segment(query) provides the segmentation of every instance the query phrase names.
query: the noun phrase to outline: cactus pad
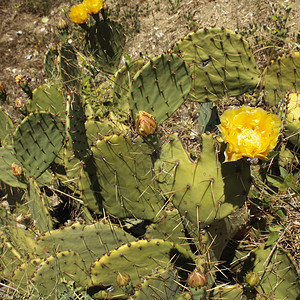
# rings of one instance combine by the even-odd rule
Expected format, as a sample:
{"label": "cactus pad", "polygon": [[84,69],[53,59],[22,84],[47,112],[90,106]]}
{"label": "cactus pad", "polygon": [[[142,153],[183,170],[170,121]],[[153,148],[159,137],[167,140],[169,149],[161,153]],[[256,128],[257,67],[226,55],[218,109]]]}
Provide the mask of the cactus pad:
{"label": "cactus pad", "polygon": [[178,281],[179,281],[178,277],[176,273],[176,270],[172,269],[165,268],[160,268],[150,275],[144,278],[141,285],[135,293],[130,299],[131,300],[135,299],[137,300],[158,299],[163,300],[176,299],[176,296],[179,289]]}
{"label": "cactus pad", "polygon": [[155,167],[161,187],[165,194],[169,196],[173,204],[178,210],[182,216],[186,216],[196,227],[211,223],[215,220],[224,218],[244,203],[250,187],[250,174],[249,165],[242,160],[232,163],[221,164],[218,160],[216,153],[216,147],[217,141],[213,139],[211,135],[202,135],[203,141],[201,158],[195,161],[191,160],[185,151],[182,145],[176,136],[171,136],[168,143],[163,146],[160,159],[156,162]]}
{"label": "cactus pad", "polygon": [[145,236],[148,239],[158,238],[172,242],[177,244],[189,250],[190,250],[189,239],[185,235],[185,229],[182,218],[179,213],[177,209],[165,209],[157,222],[153,223],[148,226]]}
{"label": "cactus pad", "polygon": [[53,222],[50,215],[48,205],[49,207],[48,202],[50,202],[47,196],[41,192],[41,191],[36,182],[33,178],[29,178],[29,186],[27,196],[28,200],[27,201],[29,207],[31,211],[31,214],[33,218],[37,228],[38,228],[40,233],[42,233],[51,230],[53,226]]}
{"label": "cactus pad", "polygon": [[286,252],[276,245],[269,246],[269,247],[264,244],[254,250],[250,248],[237,249],[235,260],[232,264],[234,270],[240,270],[239,275],[240,279],[243,280],[247,272],[251,271],[258,273],[260,281],[255,288],[258,295],[265,295],[267,299],[298,299],[300,292],[300,285],[299,274],[294,263]]}
{"label": "cactus pad", "polygon": [[39,265],[36,269],[31,279],[31,283],[33,287],[33,294],[37,296],[43,297],[47,297],[47,299],[57,299],[57,294],[67,290],[67,282],[73,281],[79,286],[87,286],[89,282],[89,277],[83,261],[77,253],[69,250],[67,251],[57,252],[54,256],[50,256]]}
{"label": "cactus pad", "polygon": [[270,105],[274,106],[278,104],[280,100],[284,98],[287,91],[294,93],[300,93],[300,52],[298,52],[285,57],[280,57],[268,67],[265,69],[262,80],[262,84],[265,94],[265,101]]}
{"label": "cactus pad", "polygon": [[[146,219],[152,219],[156,217],[158,213],[164,205],[163,199],[157,190],[157,186],[152,169],[153,168],[152,161],[150,156],[152,152],[139,136],[133,143],[126,134],[108,136],[102,140],[98,141],[92,149],[97,168],[97,177],[99,181],[101,189],[99,192],[103,199],[103,205],[109,213],[120,218],[131,217]],[[79,184],[83,194],[82,198],[89,208],[97,212],[101,212],[90,188],[91,183],[84,171]]]}
{"label": "cactus pad", "polygon": [[121,245],[121,244],[133,241],[133,237],[115,226],[98,222],[92,225],[88,225],[77,223],[73,224],[72,226],[48,232],[41,236],[37,242],[36,249],[37,255],[43,257],[47,256],[50,252],[51,255],[53,251],[58,251],[75,250],[85,262],[86,266],[89,267],[96,258]]}
{"label": "cactus pad", "polygon": [[62,91],[61,86],[57,84],[48,85],[50,84],[45,84],[33,90],[33,94],[31,99],[29,99],[28,106],[28,110],[31,112],[38,110],[39,111],[49,111],[54,114],[59,114],[63,119],[65,116],[65,102]]}
{"label": "cactus pad", "polygon": [[135,76],[132,82],[129,99],[129,103],[133,118],[135,119],[139,111],[145,111],[155,117],[157,124],[159,124],[171,116],[184,101],[186,98],[191,88],[192,80],[188,66],[178,55],[172,54],[162,54],[147,63]]}
{"label": "cactus pad", "polygon": [[9,144],[11,139],[10,136],[12,133],[13,126],[13,122],[3,110],[0,110],[0,145],[4,145]]}
{"label": "cactus pad", "polygon": [[288,112],[286,118],[286,127],[285,136],[287,136],[290,142],[291,142],[295,145],[300,145],[300,93],[291,93],[289,95]]}
{"label": "cactus pad", "polygon": [[141,240],[124,245],[117,249],[103,256],[91,266],[90,272],[91,276],[92,286],[110,286],[117,287],[117,281],[116,281],[118,272],[125,272],[130,276],[132,285],[137,285],[140,281],[141,277],[152,273],[158,267],[165,267],[173,263],[184,270],[189,267],[189,264],[193,264],[193,261],[188,252],[181,247],[169,242],[158,239],[154,239],[152,240]]}
{"label": "cactus pad", "polygon": [[209,29],[205,28],[188,35],[174,46],[174,53],[180,53],[183,58],[189,65],[194,78],[191,92],[192,100],[202,102],[214,101],[222,98],[226,95],[233,96],[238,96],[249,90],[254,89],[259,81],[260,75],[255,60],[247,42],[239,35],[225,28],[213,28]]}
{"label": "cactus pad", "polygon": [[46,170],[59,152],[63,145],[64,137],[64,126],[58,117],[49,113],[42,112],[40,113],[32,113],[25,118],[16,130],[13,137],[13,143],[16,157],[22,164],[25,169],[26,174],[37,178]]}
{"label": "cactus pad", "polygon": [[114,74],[118,67],[126,39],[123,28],[121,24],[111,20],[101,20],[100,22],[96,22],[94,26],[90,27],[86,35],[86,39],[85,52],[87,56],[91,55],[95,58],[96,67],[102,70],[107,73]]}
{"label": "cactus pad", "polygon": [[19,181],[18,177],[13,175],[12,164],[14,163],[19,166],[21,167],[22,165],[16,158],[13,154],[13,152],[10,148],[1,147],[0,150],[0,158],[1,162],[0,167],[0,180],[9,185],[10,186],[15,187],[26,188],[26,184],[20,181]]}

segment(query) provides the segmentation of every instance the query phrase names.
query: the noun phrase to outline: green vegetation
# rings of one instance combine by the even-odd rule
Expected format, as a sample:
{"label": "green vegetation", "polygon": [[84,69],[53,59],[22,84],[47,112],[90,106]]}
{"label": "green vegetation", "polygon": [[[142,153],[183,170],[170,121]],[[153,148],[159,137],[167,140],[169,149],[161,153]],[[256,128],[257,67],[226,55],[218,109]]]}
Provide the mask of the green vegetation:
{"label": "green vegetation", "polygon": [[[44,68],[50,83],[31,91],[28,81],[23,87],[29,98],[20,123],[16,128],[3,108],[0,120],[1,156],[0,179],[5,199],[0,207],[0,277],[10,299],[239,299],[299,299],[300,289],[299,270],[290,254],[285,251],[282,241],[289,228],[285,202],[298,212],[300,191],[299,136],[299,121],[300,91],[300,72],[299,53],[288,53],[263,69],[259,68],[248,42],[239,34],[224,28],[204,28],[189,34],[165,53],[132,61],[123,52],[126,41],[125,29],[108,8],[104,7],[85,24],[63,24],[59,29],[60,43],[45,53]],[[282,132],[276,147],[265,160],[259,160],[257,156],[227,162],[224,152],[226,146],[218,130],[219,116],[226,108],[242,105],[262,107],[281,116]],[[176,131],[185,117],[182,106],[198,107],[196,141],[200,150],[190,154]],[[283,17],[276,14],[277,36],[287,34],[280,31],[286,24]],[[146,112],[146,118],[141,120],[136,117],[142,111]],[[171,2],[174,11],[181,2]],[[274,49],[280,46],[277,42],[271,45]],[[185,128],[187,135],[191,133],[191,128]],[[124,54],[125,59],[123,66],[120,62]],[[69,38],[75,39],[74,43],[68,43]]]}

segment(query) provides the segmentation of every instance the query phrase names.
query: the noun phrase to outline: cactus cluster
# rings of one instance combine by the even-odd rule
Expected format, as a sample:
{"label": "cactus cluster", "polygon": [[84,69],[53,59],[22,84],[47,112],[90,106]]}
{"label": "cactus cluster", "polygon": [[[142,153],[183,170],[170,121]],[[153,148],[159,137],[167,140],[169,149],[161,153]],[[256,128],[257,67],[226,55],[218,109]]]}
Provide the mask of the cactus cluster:
{"label": "cactus cluster", "polygon": [[[265,99],[271,105],[277,105],[291,88],[284,113],[287,126],[286,133],[299,136],[296,128],[299,124],[299,70],[298,54],[278,60],[261,75],[248,44],[240,35],[223,28],[202,29],[190,34],[166,53],[125,65],[117,72],[125,40],[125,36],[121,25],[107,17],[105,10],[101,9],[102,21],[98,13],[86,13],[92,15],[91,23],[79,22],[85,35],[85,45],[78,48],[67,42],[65,26],[60,26],[61,43],[47,51],[45,58],[45,71],[51,83],[39,87],[31,93],[25,117],[14,131],[13,123],[4,111],[0,110],[0,159],[0,179],[3,190],[7,192],[7,206],[1,206],[0,255],[1,278],[19,295],[31,299],[239,299],[296,299],[300,293],[299,277],[295,264],[278,243],[272,246],[265,244],[256,247],[239,243],[227,256],[231,241],[244,226],[251,226],[246,206],[253,178],[249,160],[225,161],[225,144],[217,133],[217,126],[220,121],[216,103],[229,96],[239,96],[247,92],[258,92],[260,79]],[[177,134],[167,135],[162,128],[187,99],[201,103],[198,134],[201,150],[196,158],[188,153]],[[98,72],[111,76],[115,84],[111,92],[111,112],[99,117],[92,102],[85,96],[82,67],[86,67],[94,79]],[[221,260],[232,273],[226,280],[222,280]],[[86,58],[85,65],[78,64],[78,54]],[[299,140],[290,140],[299,147]],[[277,98],[271,101],[274,92]]]}

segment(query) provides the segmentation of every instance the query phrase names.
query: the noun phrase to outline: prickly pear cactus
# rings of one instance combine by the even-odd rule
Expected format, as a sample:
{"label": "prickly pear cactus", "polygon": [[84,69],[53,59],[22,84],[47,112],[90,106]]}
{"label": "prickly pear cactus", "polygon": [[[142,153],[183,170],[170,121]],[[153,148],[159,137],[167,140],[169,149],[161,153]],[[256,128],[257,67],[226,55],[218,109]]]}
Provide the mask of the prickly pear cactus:
{"label": "prickly pear cactus", "polygon": [[126,39],[123,28],[121,24],[111,20],[106,19],[97,22],[87,30],[86,37],[85,54],[88,56],[92,55],[94,58],[96,67],[107,73],[113,74],[115,73],[120,62],[120,60],[125,43]]}
{"label": "prickly pear cactus", "polygon": [[58,45],[51,45],[46,52],[44,58],[44,71],[47,77],[53,80],[57,78],[59,75],[59,64],[58,66],[59,57],[58,59],[60,49]]}
{"label": "prickly pear cactus", "polygon": [[194,162],[185,151],[181,143],[176,136],[171,136],[167,144],[163,145],[160,159],[155,163],[155,167],[160,185],[163,191],[170,199],[182,216],[184,216],[198,228],[211,223],[216,220],[224,218],[231,213],[245,202],[251,184],[249,164],[242,160],[232,163],[221,164],[216,154],[218,143],[211,135],[202,135],[203,140],[201,157]]}
{"label": "prickly pear cactus", "polygon": [[40,111],[49,111],[54,114],[59,114],[61,118],[65,118],[65,112],[66,108],[61,86],[58,84],[45,84],[33,90],[32,98],[28,102],[28,111],[33,112],[37,110]]}
{"label": "prickly pear cactus", "polygon": [[[107,212],[120,218],[131,217],[150,220],[156,218],[164,205],[164,201],[159,193],[153,171],[153,167],[151,158],[152,150],[144,143],[140,137],[133,141],[125,134],[110,136],[98,141],[92,149],[96,164],[97,176],[96,180],[99,180],[101,190],[97,191],[101,196],[103,200],[103,205]],[[84,170],[81,174],[80,184],[80,188],[82,192],[82,198],[91,210],[101,213],[101,209],[90,188],[92,182],[90,178],[86,176]]]}
{"label": "prickly pear cactus", "polygon": [[175,54],[162,54],[147,63],[135,76],[132,82],[130,92],[129,103],[133,118],[136,120],[139,111],[145,111],[155,117],[157,124],[159,124],[170,117],[185,100],[190,90],[192,82],[190,71],[187,64],[178,56]]}
{"label": "prickly pear cactus", "polygon": [[13,144],[16,157],[25,169],[25,173],[30,176],[37,178],[47,169],[61,149],[63,145],[65,135],[64,126],[59,117],[49,113],[42,112],[38,113],[32,113],[23,120],[16,130],[13,137]]}
{"label": "prickly pear cactus", "polygon": [[132,242],[135,239],[131,235],[122,230],[118,227],[111,224],[105,224],[98,222],[97,223],[90,225],[75,223],[72,226],[50,231],[40,236],[36,244],[36,248],[35,250],[38,257],[46,257],[50,254],[55,254],[55,251],[65,251],[70,249],[76,251],[84,261],[87,268],[100,256],[119,246],[124,243]]}
{"label": "prickly pear cactus", "polygon": [[269,66],[266,68],[262,77],[261,85],[264,92],[264,97],[267,104],[274,106],[278,105],[279,101],[283,99],[287,92],[300,93],[300,51],[285,57],[280,57]]}
{"label": "prickly pear cactus", "polygon": [[285,135],[288,139],[291,142],[295,145],[300,145],[300,93],[290,93],[288,97],[288,103],[287,110],[288,108],[286,119],[286,128]]}
{"label": "prickly pear cactus", "polygon": [[31,214],[36,226],[41,234],[48,231],[52,229],[53,227],[53,221],[50,215],[49,209],[50,205],[50,200],[46,195],[42,193],[36,182],[33,178],[29,178],[29,185],[27,195],[27,202],[29,207],[31,211]]}
{"label": "prickly pear cactus", "polygon": [[1,161],[0,168],[0,180],[11,187],[26,188],[26,186],[25,182],[23,182],[19,176],[14,175],[13,168],[11,167],[16,166],[17,166],[21,167],[22,165],[16,158],[13,153],[13,149],[11,148],[1,147],[0,150],[0,157]]}
{"label": "prickly pear cactus", "polygon": [[176,270],[169,268],[160,268],[152,274],[142,279],[141,285],[132,297],[130,297],[130,300],[146,300],[151,298],[154,299],[168,300],[169,299],[175,299],[179,289],[179,285],[177,283],[179,280]]}
{"label": "prickly pear cactus", "polygon": [[4,146],[2,145],[10,144],[11,140],[11,137],[13,129],[13,123],[12,121],[6,113],[2,110],[0,110],[0,145]]}
{"label": "prickly pear cactus", "polygon": [[0,265],[1,273],[2,273],[4,277],[9,278],[11,277],[15,268],[17,264],[21,264],[22,262],[22,256],[18,250],[16,248],[9,240],[6,235],[4,231],[0,230],[0,238],[1,242],[0,251],[1,256],[0,257]]}
{"label": "prickly pear cactus", "polygon": [[140,58],[139,60],[132,62],[128,63],[126,62],[124,66],[115,74],[114,83],[113,97],[113,101],[115,105],[118,110],[118,114],[125,119],[127,119],[129,114],[129,102],[128,104],[129,91],[131,86],[132,80],[136,74],[144,64],[144,59]]}
{"label": "prickly pear cactus", "polygon": [[[91,276],[92,286],[107,286],[112,285],[115,289],[114,294],[121,291],[118,289],[117,274],[123,272],[129,275],[131,280],[132,285],[137,285],[140,281],[140,277],[153,273],[154,270],[159,267],[165,267],[170,264],[174,263],[180,270],[181,265],[188,262],[192,265],[193,261],[189,253],[181,247],[169,242],[158,239],[154,239],[152,240],[142,240],[126,244],[115,250],[114,250],[98,259],[91,267],[90,272]],[[121,298],[127,297],[125,293],[122,294],[117,294]],[[188,270],[185,269],[183,273]]]}
{"label": "prickly pear cactus", "polygon": [[243,286],[237,284],[235,285],[224,285],[219,287],[215,287],[214,291],[213,292],[213,296],[209,299],[213,299],[232,300],[236,300],[243,299]]}
{"label": "prickly pear cactus", "polygon": [[177,209],[173,208],[165,208],[159,218],[156,222],[149,225],[145,234],[145,238],[150,239],[157,238],[169,241],[177,244],[189,250],[190,250],[190,239],[186,237],[185,232],[184,222]]}
{"label": "prickly pear cactus", "polygon": [[78,253],[68,250],[68,251],[56,252],[54,256],[50,256],[39,264],[31,278],[30,282],[33,287],[32,290],[33,297],[37,299],[40,297],[50,299],[57,299],[58,294],[67,290],[67,282],[74,281],[77,286],[87,286],[89,282],[89,278],[84,262],[81,258]]}
{"label": "prickly pear cactus", "polygon": [[202,102],[214,101],[222,98],[226,95],[231,96],[238,96],[249,90],[253,90],[259,82],[260,74],[248,43],[239,35],[225,28],[205,28],[188,35],[181,41],[175,44],[174,49],[174,53],[179,53],[188,64],[193,75],[193,83],[191,93],[191,100]]}
{"label": "prickly pear cactus", "polygon": [[300,288],[299,273],[293,262],[287,253],[277,245],[267,246],[264,244],[252,251],[250,248],[237,249],[235,259],[232,264],[233,266],[233,270],[240,270],[239,277],[242,283],[245,279],[248,272],[253,272],[258,274],[258,281],[251,285],[245,294],[257,294],[257,300],[259,296],[269,299],[298,299],[300,292]]}

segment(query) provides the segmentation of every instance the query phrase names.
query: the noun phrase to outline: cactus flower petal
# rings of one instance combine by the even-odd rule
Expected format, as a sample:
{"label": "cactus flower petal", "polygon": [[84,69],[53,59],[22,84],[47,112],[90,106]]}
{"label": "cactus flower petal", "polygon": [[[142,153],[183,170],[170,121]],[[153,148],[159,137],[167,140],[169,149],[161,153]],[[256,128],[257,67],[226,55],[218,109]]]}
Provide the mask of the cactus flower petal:
{"label": "cactus flower petal", "polygon": [[235,161],[244,157],[266,159],[268,153],[275,148],[280,131],[281,120],[277,115],[271,114],[260,108],[254,108],[243,106],[237,109],[228,110],[224,112],[220,119],[221,123],[218,127],[222,134],[224,140],[227,145],[225,152],[226,161]]}
{"label": "cactus flower petal", "polygon": [[99,12],[103,6],[103,0],[84,0],[82,3],[86,8],[89,14],[95,14],[99,13]]}
{"label": "cactus flower petal", "polygon": [[69,14],[69,16],[73,23],[80,24],[81,24],[85,23],[88,19],[89,16],[88,11],[85,5],[83,4],[79,4],[71,7]]}

